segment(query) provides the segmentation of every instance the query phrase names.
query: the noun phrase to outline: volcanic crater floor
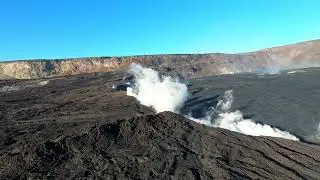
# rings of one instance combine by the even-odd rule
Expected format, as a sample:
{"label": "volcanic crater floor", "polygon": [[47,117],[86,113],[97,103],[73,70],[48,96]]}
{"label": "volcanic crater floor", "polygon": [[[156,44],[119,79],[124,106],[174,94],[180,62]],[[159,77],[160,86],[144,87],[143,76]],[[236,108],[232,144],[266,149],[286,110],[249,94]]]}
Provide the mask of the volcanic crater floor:
{"label": "volcanic crater floor", "polygon": [[57,78],[30,80],[0,80],[0,151],[0,179],[50,178],[71,179],[87,178],[104,179],[266,179],[320,179],[320,146],[315,144],[317,139],[311,135],[316,131],[319,121],[318,103],[320,99],[319,83],[320,71],[313,69],[303,73],[266,75],[249,74],[235,75],[225,75],[186,80],[191,96],[181,112],[191,112],[195,116],[201,117],[206,109],[214,105],[226,90],[233,89],[235,98],[233,109],[238,109],[255,121],[268,124],[288,131],[302,138],[309,143],[292,141],[278,138],[248,136],[218,128],[207,127],[170,112],[155,114],[151,108],[143,106],[134,98],[126,95],[123,74],[118,72],[98,73]]}

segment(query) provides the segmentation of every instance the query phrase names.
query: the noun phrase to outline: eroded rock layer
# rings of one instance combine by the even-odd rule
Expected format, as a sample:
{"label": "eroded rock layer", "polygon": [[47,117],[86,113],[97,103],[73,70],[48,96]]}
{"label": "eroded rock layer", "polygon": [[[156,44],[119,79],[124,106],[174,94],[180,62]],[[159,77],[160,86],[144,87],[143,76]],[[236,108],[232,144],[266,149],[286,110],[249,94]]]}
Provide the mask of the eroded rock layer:
{"label": "eroded rock layer", "polygon": [[5,79],[14,78],[23,79],[42,78],[98,72],[106,72],[111,71],[126,70],[131,62],[139,63],[162,71],[168,73],[178,74],[180,76],[188,78],[191,77],[199,77],[220,74],[263,71],[268,71],[268,69],[286,69],[308,67],[320,65],[320,40],[315,40],[291,45],[261,50],[256,52],[241,54],[220,54],[222,53],[204,54],[174,55],[129,56],[131,57],[97,57],[72,59],[50,60],[41,60],[6,62],[0,63],[0,78]]}

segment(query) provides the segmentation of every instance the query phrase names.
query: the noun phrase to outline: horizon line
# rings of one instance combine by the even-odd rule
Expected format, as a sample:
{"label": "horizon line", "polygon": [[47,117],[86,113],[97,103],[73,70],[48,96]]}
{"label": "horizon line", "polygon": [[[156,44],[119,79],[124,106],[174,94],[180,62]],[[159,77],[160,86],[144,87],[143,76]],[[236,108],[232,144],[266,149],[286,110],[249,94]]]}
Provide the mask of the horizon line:
{"label": "horizon line", "polygon": [[311,42],[316,41],[320,41],[320,39],[311,39],[313,40],[300,41],[293,43],[282,45],[276,45],[268,48],[268,47],[256,50],[251,50],[253,51],[235,53],[223,52],[204,52],[196,53],[198,52],[190,53],[162,53],[156,54],[158,53],[153,54],[149,54],[123,55],[107,56],[103,55],[99,56],[86,56],[72,57],[64,56],[66,57],[52,58],[35,58],[17,59],[1,60],[0,58],[0,63],[20,62],[31,61],[56,61],[73,60],[77,60],[93,58],[121,58],[134,57],[153,56],[162,56],[169,55],[167,56],[192,55],[203,55],[216,54],[235,55],[249,54],[270,49],[283,47],[296,45],[299,44]]}

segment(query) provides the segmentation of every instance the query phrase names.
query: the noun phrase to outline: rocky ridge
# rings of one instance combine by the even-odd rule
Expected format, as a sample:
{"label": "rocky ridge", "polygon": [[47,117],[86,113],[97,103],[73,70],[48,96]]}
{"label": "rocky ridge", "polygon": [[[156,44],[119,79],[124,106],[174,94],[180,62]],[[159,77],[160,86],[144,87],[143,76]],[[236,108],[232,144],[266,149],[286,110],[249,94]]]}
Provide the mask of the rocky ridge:
{"label": "rocky ridge", "polygon": [[255,52],[239,54],[224,54],[220,53],[204,54],[161,55],[118,57],[101,57],[83,58],[71,59],[49,60],[34,60],[24,61],[4,62],[0,63],[0,79],[7,79],[14,78],[19,79],[29,79],[55,77],[96,72],[102,72],[127,70],[129,65],[133,62],[165,72],[181,76],[187,78],[207,76],[221,74],[248,72],[255,72],[261,70],[272,68],[288,69],[315,66],[320,66],[320,39],[313,41],[309,41],[296,44],[266,49]]}

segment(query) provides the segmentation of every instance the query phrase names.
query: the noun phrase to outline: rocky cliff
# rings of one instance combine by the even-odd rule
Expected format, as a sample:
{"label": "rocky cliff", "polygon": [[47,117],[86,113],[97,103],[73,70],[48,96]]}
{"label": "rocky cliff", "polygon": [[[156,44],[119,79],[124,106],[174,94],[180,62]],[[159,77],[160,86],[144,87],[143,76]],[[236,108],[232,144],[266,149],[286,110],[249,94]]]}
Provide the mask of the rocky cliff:
{"label": "rocky cliff", "polygon": [[72,59],[50,60],[32,60],[26,61],[4,62],[0,63],[0,78],[5,79],[13,78],[22,79],[44,78],[87,73],[123,70],[127,69],[129,64],[133,62],[140,63],[146,66],[155,68],[166,72],[178,74],[184,77],[196,77],[220,74],[248,72],[253,72],[261,70],[277,68],[284,69],[307,67],[320,65],[320,40],[315,40],[291,45],[266,49],[255,52],[239,54],[223,54],[219,53],[205,54],[166,55],[139,56],[121,57],[104,57],[82,58]]}

